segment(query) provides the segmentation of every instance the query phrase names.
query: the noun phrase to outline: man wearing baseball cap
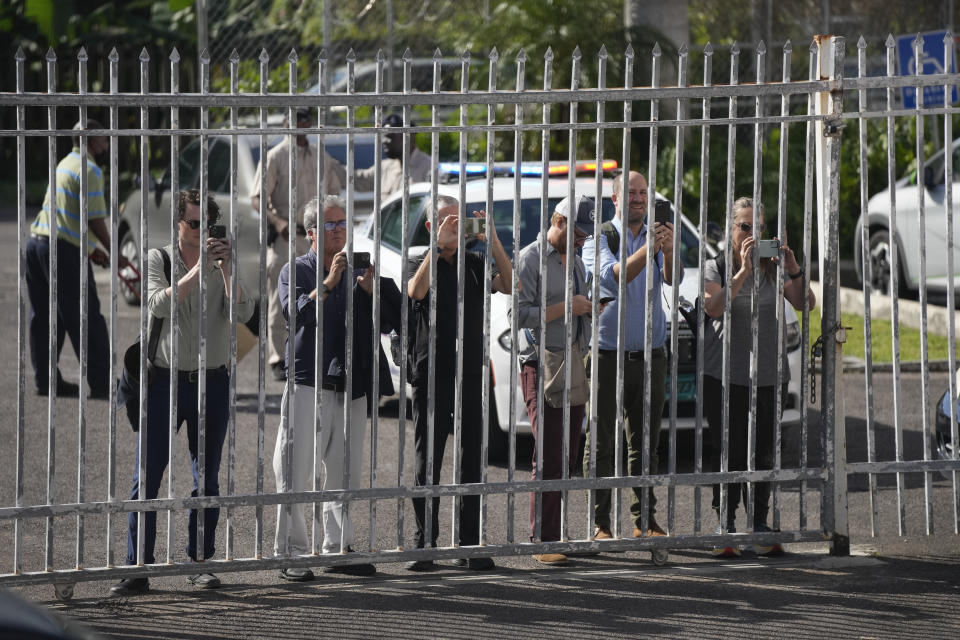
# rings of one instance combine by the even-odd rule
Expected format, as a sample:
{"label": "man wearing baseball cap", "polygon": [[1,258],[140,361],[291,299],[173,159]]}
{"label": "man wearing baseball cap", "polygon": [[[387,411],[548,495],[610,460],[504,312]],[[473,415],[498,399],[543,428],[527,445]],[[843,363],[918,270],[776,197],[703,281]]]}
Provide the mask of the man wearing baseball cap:
{"label": "man wearing baseball cap", "polygon": [[[381,162],[381,177],[380,190],[382,201],[401,190],[403,185],[403,134],[399,132],[385,134],[383,149],[385,157]],[[432,163],[430,156],[416,147],[414,134],[410,134],[409,152],[407,161],[411,183],[429,181]],[[359,191],[369,191],[374,189],[375,166],[355,171],[355,189]],[[403,127],[402,118],[397,114],[390,114],[384,118],[383,128]],[[409,126],[416,126],[412,120]]]}
{"label": "man wearing baseball cap", "polygon": [[[519,330],[522,391],[535,440],[539,440],[543,454],[543,469],[538,469],[534,452],[532,479],[560,479],[562,470],[563,404],[549,388],[545,367],[544,396],[538,396],[539,346],[543,339],[548,356],[564,352],[566,344],[565,303],[567,289],[567,260],[573,259],[572,304],[573,319],[570,368],[584,365],[581,354],[585,352],[591,332],[591,318],[592,304],[585,295],[588,291],[587,276],[583,261],[577,254],[567,255],[568,224],[573,223],[574,250],[579,249],[593,232],[595,209],[594,200],[578,195],[572,202],[568,196],[556,206],[546,238],[545,273],[541,274],[541,236],[520,252],[516,266],[521,287],[518,293],[518,315],[516,320]],[[540,541],[547,542],[560,540],[561,493],[545,492],[542,496]],[[570,389],[569,468],[573,468],[578,450],[579,428],[585,413],[585,400],[579,401]],[[567,563],[567,556],[560,553],[544,553],[533,556],[536,561],[548,565],[562,565]],[[535,541],[537,511],[535,494],[530,495],[531,540]],[[546,287],[546,326],[542,332],[540,325],[541,287]]]}

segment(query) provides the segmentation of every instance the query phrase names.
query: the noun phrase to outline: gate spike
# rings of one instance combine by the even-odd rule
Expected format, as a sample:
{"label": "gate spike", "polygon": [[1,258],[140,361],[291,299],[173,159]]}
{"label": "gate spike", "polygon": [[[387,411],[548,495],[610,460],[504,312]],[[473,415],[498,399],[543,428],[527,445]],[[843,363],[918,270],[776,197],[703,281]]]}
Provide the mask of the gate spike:
{"label": "gate spike", "polygon": [[47,52],[45,58],[48,62],[53,62],[57,60],[57,57],[55,52],[53,48],[49,47]]}
{"label": "gate spike", "polygon": [[88,61],[88,56],[85,47],[81,47],[79,51],[77,56],[77,60],[81,62],[85,62]]}
{"label": "gate spike", "polygon": [[292,48],[289,55],[288,56],[288,61],[291,63],[295,64],[298,62],[299,56],[295,48]]}
{"label": "gate spike", "polygon": [[783,46],[783,53],[786,54],[792,53],[792,43],[790,39],[787,39]]}
{"label": "gate spike", "polygon": [[896,42],[892,34],[888,34],[888,36],[885,42],[886,47],[889,48],[895,48],[896,44]]}
{"label": "gate spike", "polygon": [[552,61],[554,58],[554,54],[552,49],[553,48],[548,46],[548,48],[545,53],[544,56],[544,60],[548,62]]}
{"label": "gate spike", "polygon": [[[14,57],[17,62],[21,62],[25,61],[26,57],[24,52],[22,46],[19,45]],[[116,49],[114,48],[113,52],[115,53]]]}
{"label": "gate spike", "polygon": [[714,52],[714,50],[711,43],[708,40],[708,42],[705,46],[703,51],[705,56],[712,56]]}
{"label": "gate spike", "polygon": [[235,64],[239,62],[240,58],[240,56],[236,48],[234,48],[231,53],[232,54],[228,57],[230,62]]}
{"label": "gate spike", "polygon": [[662,52],[661,48],[658,41],[656,41],[654,46],[652,50],[652,56],[657,57],[661,56]]}
{"label": "gate spike", "polygon": [[517,63],[518,62],[526,62],[527,60],[527,55],[524,48],[521,48],[517,55],[515,59]]}
{"label": "gate spike", "polygon": [[[147,62],[150,60],[150,56],[146,48],[147,47],[143,47],[139,57],[140,62]],[[206,48],[201,55],[201,60],[202,62],[206,53]],[[207,57],[207,61],[209,61],[209,57]]]}
{"label": "gate spike", "polygon": [[490,60],[495,62],[499,60],[499,53],[496,47],[494,46],[490,53],[488,57]]}
{"label": "gate spike", "polygon": [[113,47],[108,55],[108,60],[112,62],[118,62],[119,60],[119,55],[117,51],[116,47]]}
{"label": "gate spike", "polygon": [[169,56],[169,60],[175,63],[180,62],[181,58],[178,50],[175,46],[171,52]]}
{"label": "gate spike", "polygon": [[600,49],[598,53],[598,58],[601,59],[606,59],[608,56],[608,52],[604,44],[602,44]]}
{"label": "gate spike", "polygon": [[407,48],[406,48],[401,58],[404,62],[408,62],[412,61],[412,53],[409,47]]}
{"label": "gate spike", "polygon": [[259,57],[259,61],[262,63],[266,63],[269,61],[270,57],[266,49],[262,47]]}

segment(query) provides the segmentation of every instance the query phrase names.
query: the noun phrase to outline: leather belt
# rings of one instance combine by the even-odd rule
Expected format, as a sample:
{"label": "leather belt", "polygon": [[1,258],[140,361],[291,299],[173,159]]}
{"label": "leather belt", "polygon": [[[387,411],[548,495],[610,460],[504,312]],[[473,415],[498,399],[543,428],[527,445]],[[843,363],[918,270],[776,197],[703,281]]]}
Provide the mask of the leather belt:
{"label": "leather belt", "polygon": [[321,389],[341,393],[345,391],[345,386],[343,383],[323,382],[321,385]]}
{"label": "leather belt", "polygon": [[[644,358],[644,351],[625,351],[625,361],[642,361]],[[651,350],[652,358],[665,358],[666,354],[664,347],[658,347]],[[599,353],[606,355],[614,356],[617,354],[617,350],[610,350],[600,349]]]}

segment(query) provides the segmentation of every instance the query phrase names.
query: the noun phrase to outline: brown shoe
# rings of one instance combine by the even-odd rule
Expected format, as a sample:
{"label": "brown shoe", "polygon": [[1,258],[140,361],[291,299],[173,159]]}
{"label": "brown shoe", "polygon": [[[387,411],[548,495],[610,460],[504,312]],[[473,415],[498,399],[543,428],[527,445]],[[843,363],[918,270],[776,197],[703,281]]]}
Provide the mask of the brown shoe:
{"label": "brown shoe", "polygon": [[545,553],[543,554],[537,554],[533,555],[533,558],[540,563],[549,566],[559,566],[566,565],[568,562],[567,556],[559,553]]}
{"label": "brown shoe", "polygon": [[607,540],[612,539],[612,535],[610,530],[608,528],[597,526],[594,533],[594,540]]}
{"label": "brown shoe", "polygon": [[634,538],[645,537],[656,537],[669,536],[658,524],[653,516],[649,516],[648,523],[649,531],[643,533],[639,528],[635,528],[633,536]]}

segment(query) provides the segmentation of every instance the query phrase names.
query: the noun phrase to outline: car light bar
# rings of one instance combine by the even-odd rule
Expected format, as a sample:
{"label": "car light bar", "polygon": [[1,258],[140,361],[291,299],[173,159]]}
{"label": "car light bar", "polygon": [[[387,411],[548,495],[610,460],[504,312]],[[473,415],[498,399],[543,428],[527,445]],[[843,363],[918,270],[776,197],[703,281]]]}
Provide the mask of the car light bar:
{"label": "car light bar", "polygon": [[[461,165],[457,162],[442,162],[438,164],[439,175],[447,181],[457,178],[461,173]],[[463,165],[463,174],[468,178],[487,177],[487,165],[483,163],[470,162]],[[493,177],[508,177],[516,175],[516,167],[514,163],[504,162],[498,162],[493,165]],[[544,172],[544,166],[540,163],[529,162],[520,164],[520,176],[542,176]],[[569,175],[570,165],[562,160],[547,165],[547,175],[552,176]],[[597,168],[597,162],[593,160],[583,160],[575,163],[575,170],[577,174],[582,173],[595,172]],[[601,171],[610,172],[619,168],[616,160],[607,159],[600,162]]]}

